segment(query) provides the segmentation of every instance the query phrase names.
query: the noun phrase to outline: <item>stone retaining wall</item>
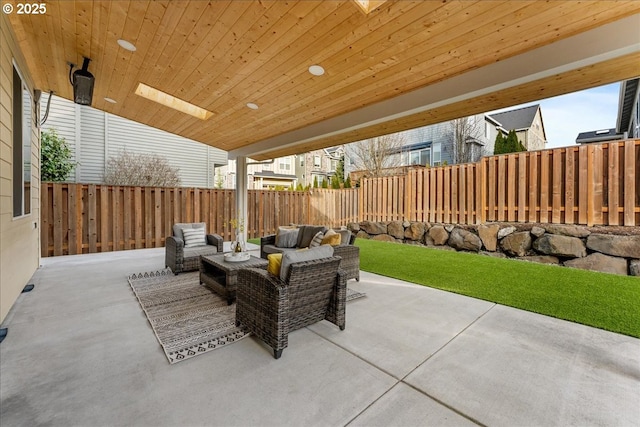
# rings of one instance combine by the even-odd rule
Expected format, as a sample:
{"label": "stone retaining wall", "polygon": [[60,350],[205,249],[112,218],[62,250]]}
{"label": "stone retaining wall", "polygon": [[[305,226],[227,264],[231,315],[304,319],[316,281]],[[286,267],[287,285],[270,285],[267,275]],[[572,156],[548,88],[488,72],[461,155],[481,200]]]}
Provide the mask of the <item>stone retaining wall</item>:
{"label": "stone retaining wall", "polygon": [[351,223],[346,227],[356,234],[358,238],[421,245],[451,250],[468,251],[496,257],[513,258],[541,263],[561,265],[577,268],[624,275],[640,276],[640,227],[607,230],[597,229],[595,232],[588,227],[573,225],[539,224],[488,223],[476,226],[399,221],[385,222],[365,222]]}

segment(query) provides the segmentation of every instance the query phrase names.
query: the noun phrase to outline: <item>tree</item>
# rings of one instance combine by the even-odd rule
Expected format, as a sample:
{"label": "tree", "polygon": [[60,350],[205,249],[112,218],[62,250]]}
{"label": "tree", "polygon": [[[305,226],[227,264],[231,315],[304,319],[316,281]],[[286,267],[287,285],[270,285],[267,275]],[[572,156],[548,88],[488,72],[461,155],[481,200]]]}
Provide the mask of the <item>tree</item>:
{"label": "tree", "polygon": [[179,176],[179,169],[169,165],[167,159],[156,154],[140,154],[130,153],[125,150],[115,157],[109,158],[107,165],[107,171],[104,177],[105,184],[113,185],[142,186],[175,187],[181,185],[181,180]]}
{"label": "tree", "polygon": [[344,155],[342,155],[339,160],[336,167],[335,175],[338,179],[338,183],[340,184],[344,183],[344,163],[345,159]]}
{"label": "tree", "polygon": [[314,176],[313,184],[313,188],[318,188],[318,181],[317,176]]}
{"label": "tree", "polygon": [[221,174],[218,174],[216,177],[215,188],[218,189],[223,189],[224,187],[224,180]]}
{"label": "tree", "polygon": [[367,171],[367,175],[375,177],[382,176],[389,173],[388,169],[400,166],[402,160],[400,155],[405,139],[403,134],[398,133],[381,136],[353,143],[348,146],[351,153],[350,157],[354,160],[357,169]]}
{"label": "tree", "polygon": [[296,189],[296,191],[304,191],[304,187],[302,183],[300,182],[298,182]]}
{"label": "tree", "polygon": [[327,179],[323,177],[321,187],[326,189],[327,187],[328,189],[328,181]]}
{"label": "tree", "polygon": [[351,176],[347,176],[347,177],[344,183],[344,188],[352,188],[350,177]]}
{"label": "tree", "polygon": [[481,116],[469,116],[450,121],[451,133],[451,142],[452,160],[453,164],[465,163],[477,161],[482,155],[481,149],[474,149],[482,136],[484,129],[484,122]]}
{"label": "tree", "polygon": [[337,175],[333,175],[331,179],[331,188],[335,189],[339,189],[341,184],[338,176]]}
{"label": "tree", "polygon": [[72,154],[65,139],[57,134],[55,128],[41,133],[41,181],[59,182],[66,180],[76,167],[77,163],[72,161]]}
{"label": "tree", "polygon": [[496,138],[494,150],[494,154],[501,154],[517,152],[526,151],[526,149],[523,145],[518,139],[515,130],[511,130],[506,137],[500,134],[498,134]]}

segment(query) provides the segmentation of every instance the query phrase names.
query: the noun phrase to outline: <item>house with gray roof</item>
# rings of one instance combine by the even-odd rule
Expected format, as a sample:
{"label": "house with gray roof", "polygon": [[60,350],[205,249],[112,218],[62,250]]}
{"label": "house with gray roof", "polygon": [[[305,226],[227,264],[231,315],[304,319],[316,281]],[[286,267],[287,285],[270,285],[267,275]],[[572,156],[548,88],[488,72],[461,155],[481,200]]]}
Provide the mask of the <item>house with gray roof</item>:
{"label": "house with gray roof", "polygon": [[584,132],[579,133],[576,139],[577,144],[593,143],[618,140],[630,138],[636,138],[640,136],[640,78],[635,78],[621,82],[619,94],[619,98],[618,113],[615,128],[606,129]]}
{"label": "house with gray roof", "polygon": [[544,149],[547,142],[540,105],[537,104],[512,110],[491,114],[489,117],[499,123],[498,128],[505,133],[514,129],[519,140],[528,151]]}

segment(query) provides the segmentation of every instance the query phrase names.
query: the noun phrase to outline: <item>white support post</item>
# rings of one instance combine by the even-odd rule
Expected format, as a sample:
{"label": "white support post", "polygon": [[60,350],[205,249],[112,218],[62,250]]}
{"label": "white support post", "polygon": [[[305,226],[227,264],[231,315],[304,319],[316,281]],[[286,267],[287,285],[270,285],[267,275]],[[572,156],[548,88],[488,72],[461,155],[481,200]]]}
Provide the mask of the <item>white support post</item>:
{"label": "white support post", "polygon": [[244,220],[245,226],[243,232],[243,241],[247,242],[247,230],[248,220],[247,211],[248,189],[248,180],[247,157],[241,156],[236,158],[236,206],[237,218]]}

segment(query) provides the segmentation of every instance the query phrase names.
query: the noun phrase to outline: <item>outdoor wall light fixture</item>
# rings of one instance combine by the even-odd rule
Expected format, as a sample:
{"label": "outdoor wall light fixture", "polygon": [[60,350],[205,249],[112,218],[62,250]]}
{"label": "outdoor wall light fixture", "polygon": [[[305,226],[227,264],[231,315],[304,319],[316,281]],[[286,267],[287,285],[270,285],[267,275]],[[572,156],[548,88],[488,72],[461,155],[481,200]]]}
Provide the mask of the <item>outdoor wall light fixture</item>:
{"label": "outdoor wall light fixture", "polygon": [[70,67],[69,76],[70,82],[73,86],[74,98],[74,102],[81,105],[91,105],[95,80],[94,76],[88,71],[88,65],[91,60],[85,56],[82,69],[79,69],[74,72],[72,71],[76,64],[69,63]]}

